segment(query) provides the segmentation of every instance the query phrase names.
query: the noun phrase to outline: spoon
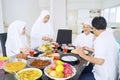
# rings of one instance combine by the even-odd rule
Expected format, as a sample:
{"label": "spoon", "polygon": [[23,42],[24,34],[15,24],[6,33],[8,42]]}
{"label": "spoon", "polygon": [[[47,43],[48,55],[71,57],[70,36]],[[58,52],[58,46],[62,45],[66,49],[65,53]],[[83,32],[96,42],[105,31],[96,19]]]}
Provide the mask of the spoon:
{"label": "spoon", "polygon": [[14,71],[16,78],[16,80],[21,80],[20,76],[15,72]]}

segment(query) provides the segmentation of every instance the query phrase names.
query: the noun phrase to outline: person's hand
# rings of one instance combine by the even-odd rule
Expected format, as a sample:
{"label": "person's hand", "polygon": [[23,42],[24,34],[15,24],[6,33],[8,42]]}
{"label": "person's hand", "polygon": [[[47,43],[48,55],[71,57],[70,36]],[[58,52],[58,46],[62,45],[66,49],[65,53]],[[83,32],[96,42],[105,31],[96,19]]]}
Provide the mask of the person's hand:
{"label": "person's hand", "polygon": [[84,51],[85,50],[89,50],[90,48],[87,46],[83,46]]}
{"label": "person's hand", "polygon": [[82,57],[86,55],[83,48],[81,47],[76,47],[75,52],[75,54],[78,54]]}
{"label": "person's hand", "polygon": [[44,37],[43,35],[42,40],[52,42],[54,40],[52,38],[45,36]]}
{"label": "person's hand", "polygon": [[29,59],[27,58],[28,54],[19,53],[21,54],[17,54],[16,57],[17,58],[27,59],[25,60]]}
{"label": "person's hand", "polygon": [[52,42],[54,40],[51,38],[49,38],[49,42]]}
{"label": "person's hand", "polygon": [[42,40],[47,41],[50,39],[46,36],[44,36],[43,35]]}
{"label": "person's hand", "polygon": [[20,52],[27,54],[29,54],[29,53],[31,49],[29,48],[22,48],[21,47]]}
{"label": "person's hand", "polygon": [[94,49],[92,48],[87,47],[89,46],[83,46],[83,49],[91,52],[94,52]]}

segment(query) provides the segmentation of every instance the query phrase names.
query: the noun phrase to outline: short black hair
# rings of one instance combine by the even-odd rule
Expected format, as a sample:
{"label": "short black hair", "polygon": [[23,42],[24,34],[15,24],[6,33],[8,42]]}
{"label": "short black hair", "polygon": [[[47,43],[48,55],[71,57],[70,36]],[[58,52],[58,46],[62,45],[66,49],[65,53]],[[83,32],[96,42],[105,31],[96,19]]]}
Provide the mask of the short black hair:
{"label": "short black hair", "polygon": [[92,21],[92,26],[99,30],[102,29],[102,30],[106,29],[107,23],[104,17],[100,16],[99,17],[95,17]]}

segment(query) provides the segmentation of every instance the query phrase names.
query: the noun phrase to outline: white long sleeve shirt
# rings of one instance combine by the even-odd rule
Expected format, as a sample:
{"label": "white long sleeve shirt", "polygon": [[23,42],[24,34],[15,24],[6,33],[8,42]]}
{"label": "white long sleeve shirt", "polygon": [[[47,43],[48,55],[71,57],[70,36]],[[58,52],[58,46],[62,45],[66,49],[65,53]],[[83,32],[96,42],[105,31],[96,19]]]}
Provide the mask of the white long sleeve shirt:
{"label": "white long sleeve shirt", "polygon": [[94,35],[91,33],[87,35],[84,33],[80,33],[82,34],[78,35],[76,39],[74,40],[73,45],[75,46],[79,46],[84,47],[82,46],[87,46],[91,48],[93,47],[93,41]]}
{"label": "white long sleeve shirt", "polygon": [[102,65],[98,65],[96,63],[93,69],[94,76],[96,80],[117,80],[116,78],[118,71],[118,47],[116,42],[113,36],[110,32],[106,31],[103,32],[95,39],[94,44],[94,52],[95,56],[93,57],[97,58],[101,58],[104,59],[104,63]]}

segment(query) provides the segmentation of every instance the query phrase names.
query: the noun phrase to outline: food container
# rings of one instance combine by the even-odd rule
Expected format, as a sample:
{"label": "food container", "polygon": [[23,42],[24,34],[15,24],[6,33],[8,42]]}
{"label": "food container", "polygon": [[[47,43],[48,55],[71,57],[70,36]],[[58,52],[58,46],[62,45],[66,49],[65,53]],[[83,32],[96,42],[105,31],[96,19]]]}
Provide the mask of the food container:
{"label": "food container", "polygon": [[17,80],[35,80],[41,77],[42,75],[42,71],[40,69],[34,68],[26,68],[22,70],[21,70],[18,72],[17,72],[15,76]]}
{"label": "food container", "polygon": [[36,68],[43,69],[47,66],[51,64],[53,61],[51,58],[45,57],[40,57],[36,58],[32,58],[27,61],[27,66],[29,67]]}
{"label": "food container", "polygon": [[64,62],[68,63],[72,65],[75,65],[79,63],[80,61],[79,57],[78,59],[79,55],[77,54],[70,54],[72,53],[68,54],[61,55],[61,60]]}
{"label": "food container", "polygon": [[9,58],[7,57],[0,57],[0,69],[3,69],[4,65],[8,62]]}
{"label": "food container", "polygon": [[[54,80],[67,80],[71,78],[76,74],[76,71],[75,66],[74,68],[71,64],[70,67],[72,68],[72,72],[74,73],[71,74],[66,74],[64,73],[69,73],[70,69],[66,67],[67,68],[64,67],[64,71],[60,72],[58,72],[55,70],[50,69],[52,68],[50,64],[49,66],[47,66],[44,70],[45,75]],[[67,70],[65,70],[66,68]],[[66,64],[66,63],[65,62],[65,64]],[[59,69],[60,69],[60,68],[59,67]],[[67,76],[68,75],[70,76]],[[66,76],[66,77],[65,78],[65,76]]]}
{"label": "food container", "polygon": [[19,59],[15,58],[16,59],[11,59],[5,64],[3,69],[7,72],[12,74],[17,72],[25,68],[26,66],[27,61],[23,59]]}

